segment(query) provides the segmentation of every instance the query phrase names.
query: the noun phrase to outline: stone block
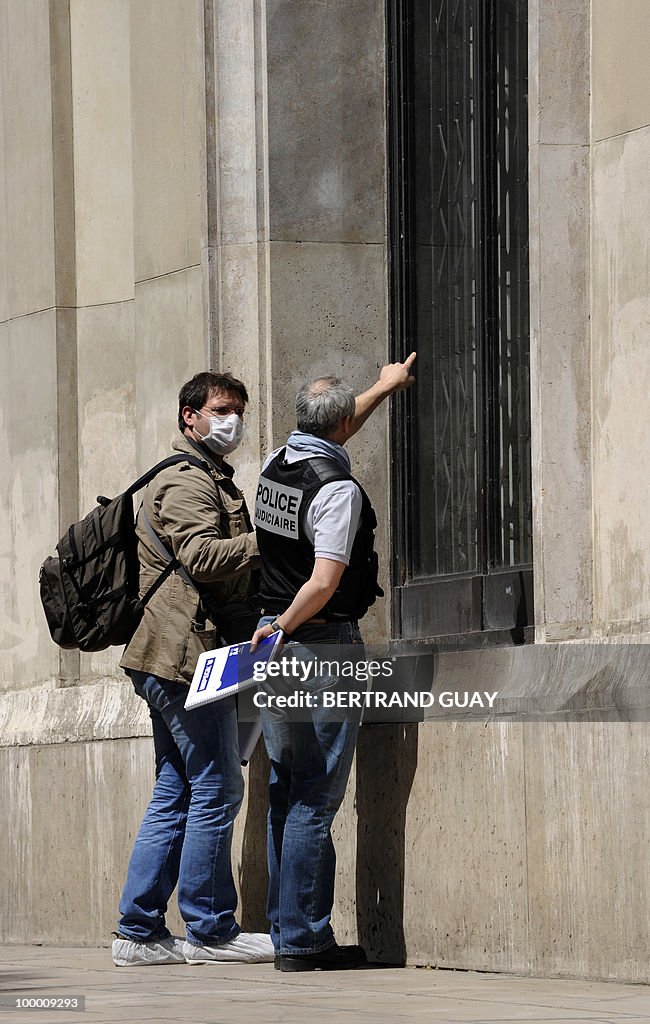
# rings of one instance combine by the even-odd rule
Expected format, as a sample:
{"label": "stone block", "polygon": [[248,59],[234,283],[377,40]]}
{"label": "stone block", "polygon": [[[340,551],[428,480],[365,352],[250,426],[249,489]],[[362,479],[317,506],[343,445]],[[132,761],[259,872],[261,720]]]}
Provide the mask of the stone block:
{"label": "stone block", "polygon": [[80,945],[109,944],[117,922],[119,899],[133,842],[149,798],[153,775],[151,740],[130,739],[111,743],[54,745],[4,748],[0,753],[3,769],[3,804],[13,824],[2,843],[2,863],[12,865],[13,882],[3,916],[2,933],[8,941],[51,945],[68,944],[72,939]]}
{"label": "stone block", "polygon": [[592,616],[591,429],[591,378],[588,322],[589,284],[589,149],[581,146],[534,146],[531,150],[531,269],[538,274],[531,301],[531,427],[533,440],[534,564],[536,621],[550,639],[577,636],[590,625]]}
{"label": "stone block", "polygon": [[221,370],[228,371],[240,378],[250,387],[258,382],[261,353],[259,334],[263,327],[264,308],[260,304],[261,278],[264,272],[264,251],[256,244],[230,244],[220,246],[218,252],[219,281],[218,338],[219,345],[216,360]]}
{"label": "stone block", "polygon": [[326,3],[295,3],[290,0],[268,0],[267,19],[270,237],[275,241],[344,242],[385,242],[384,194],[385,190],[385,6],[377,0],[359,0],[354,4],[336,0]]}
{"label": "stone block", "polygon": [[[135,451],[138,428],[135,400],[134,302],[125,302],[78,309],[77,317],[79,488],[79,517],[83,516],[95,506],[98,495],[116,496],[136,477]],[[82,677],[88,680],[121,675],[118,665],[121,648],[110,648],[105,651],[81,657]]]}
{"label": "stone block", "polygon": [[187,302],[186,322],[187,338],[187,352],[188,378],[200,368],[209,367],[208,347],[204,303],[203,276],[201,266],[189,267],[185,275]]}
{"label": "stone block", "polygon": [[213,357],[212,364],[220,370],[228,371],[245,383],[250,399],[246,414],[244,438],[241,446],[230,460],[237,469],[237,481],[251,506],[261,462],[267,450],[268,418],[269,409],[265,404],[263,387],[266,352],[265,338],[264,249],[256,244],[248,245],[224,245],[218,249],[218,348]]}
{"label": "stone block", "polygon": [[183,114],[185,169],[184,177],[186,232],[186,266],[200,265],[204,238],[202,218],[204,197],[201,191],[205,173],[205,154],[201,136],[205,129],[205,98],[203,37],[200,24],[200,7],[192,0],[182,0],[184,69],[183,90]]}
{"label": "stone block", "polygon": [[80,306],[123,301],[133,297],[134,266],[133,217],[133,177],[129,45],[129,13],[132,5],[126,0],[113,0],[110,5],[101,0],[70,0],[73,109],[75,146],[74,150],[77,299]]}
{"label": "stone block", "polygon": [[[342,376],[359,392],[376,380],[379,368],[387,359],[384,246],[273,243],[271,247],[271,323],[273,339],[272,363],[269,370],[277,412],[274,418],[272,445],[282,443],[295,425],[295,392],[304,381],[329,373]],[[385,444],[385,433],[377,429],[362,433],[354,442],[358,456],[367,461]]]}
{"label": "stone block", "polygon": [[268,932],[269,925],[266,915],[266,901],[268,889],[268,878],[266,848],[266,819],[268,808],[269,764],[263,740],[261,737],[248,764],[243,770],[245,785],[244,802],[235,823],[232,855],[233,871],[239,899],[237,916],[244,931]]}
{"label": "stone block", "polygon": [[0,277],[5,279],[5,311],[0,316],[2,320],[49,308],[54,305],[55,289],[52,135],[52,104],[50,74],[49,6],[36,0],[9,0],[2,6],[0,40],[1,93],[4,116],[3,137],[6,214],[5,234],[6,256],[0,259],[5,268]]}
{"label": "stone block", "polygon": [[112,496],[120,492],[132,479],[136,471],[135,455],[137,430],[135,402],[134,302],[126,302],[79,309],[77,317],[78,359],[79,444],[80,506],[83,513],[94,506],[98,492]]}
{"label": "stone block", "polygon": [[592,72],[592,120],[594,140],[600,140],[647,126],[650,122],[650,72],[647,56],[647,41],[650,30],[650,8],[644,0],[628,0],[624,5],[613,4],[607,0],[592,0],[591,38],[592,48],[591,62]]}
{"label": "stone block", "polygon": [[199,206],[201,173],[198,158],[198,125],[196,39],[196,6],[171,0],[144,0],[130,6],[130,49],[133,163],[135,278],[140,281],[180,270],[191,262],[200,263]]}
{"label": "stone block", "polygon": [[6,227],[0,234],[0,324],[4,324],[9,318],[8,291],[9,263],[9,255],[6,226],[7,222],[7,181],[5,127],[6,86],[3,73],[5,64],[4,60],[7,35],[6,20],[6,6],[0,9],[0,54],[2,58],[2,65],[0,69],[0,223]]}
{"label": "stone block", "polygon": [[334,821],[332,832],[337,862],[335,884],[335,897],[332,918],[332,925],[337,941],[341,944],[356,944],[359,940],[359,929],[357,917],[357,878],[358,870],[353,869],[357,862],[357,853],[358,833],[357,816],[356,753],[343,801]]}
{"label": "stone block", "polygon": [[[67,934],[76,934],[80,943],[89,943],[95,932],[90,896],[90,874],[89,849],[97,840],[90,819],[92,813],[87,804],[88,795],[84,745],[71,744],[64,747],[33,747],[21,752],[29,761],[31,815],[38,828],[38,839],[32,847],[30,868],[33,905],[32,930],[46,944],[57,944]],[[94,794],[92,802],[101,807],[102,795]]]}
{"label": "stone block", "polygon": [[650,389],[650,357],[648,353],[648,334],[650,327],[650,302],[647,285],[647,223],[650,216],[650,201],[647,190],[641,186],[646,174],[650,129],[645,129],[595,145],[592,158],[593,178],[593,300],[594,446],[594,535],[595,619],[600,626],[617,623],[625,631],[650,620],[650,598],[647,587],[650,564],[648,545],[648,506],[645,482],[650,471],[650,432],[647,425],[647,396]]}
{"label": "stone block", "polygon": [[403,727],[413,778],[405,819],[404,933],[410,962],[458,968],[471,962],[479,970],[491,963],[506,971],[524,971],[527,955],[527,874],[526,865],[523,732],[520,723],[493,724],[447,723],[440,728],[420,727],[416,739],[407,732],[418,726]]}
{"label": "stone block", "polygon": [[262,58],[258,52],[259,15],[251,3],[232,4],[227,0],[218,0],[214,5],[214,19],[206,36],[206,67],[210,65],[207,88],[212,90],[207,96],[208,122],[208,146],[214,147],[214,151],[208,154],[208,188],[215,194],[207,196],[209,222],[206,235],[210,243],[237,244],[253,243],[263,236],[263,224],[258,231],[258,176],[263,190],[265,155],[262,151],[263,107],[267,100],[260,63]]}
{"label": "stone block", "polygon": [[528,956],[523,734],[520,723],[491,725],[448,723],[436,727],[394,723],[361,726],[354,770],[334,831],[339,862],[334,920],[339,941],[359,941],[368,949],[370,958],[389,963],[429,964],[442,967],[483,969],[524,971]]}
{"label": "stone block", "polygon": [[58,459],[56,318],[54,310],[17,318],[0,326],[0,376],[5,383],[0,435],[0,445],[5,482],[0,499],[0,597],[3,613],[1,628],[3,656],[0,668],[0,689],[20,689],[51,681],[58,674],[58,650],[51,642],[40,603],[38,578],[40,565],[60,536],[57,473]]}
{"label": "stone block", "polygon": [[[380,367],[388,361],[388,344],[386,336],[385,253],[383,246],[271,243],[270,317],[273,346],[265,371],[268,388],[272,396],[272,435],[269,439],[269,451],[282,444],[295,425],[295,393],[304,381],[331,374],[340,376],[351,384],[357,393],[364,391],[377,379]],[[382,584],[388,592],[390,558],[388,492],[388,402],[384,404],[348,445],[352,466],[376,507],[378,518],[377,547],[382,567]],[[389,600],[378,602],[364,622],[364,637],[370,641],[386,636]]]}
{"label": "stone block", "polygon": [[650,823],[646,798],[649,733],[647,723],[534,723],[525,726],[529,901],[530,913],[531,972],[544,976],[586,977],[648,982],[647,964],[638,959],[635,952],[646,947],[648,890],[647,842]]}
{"label": "stone block", "polygon": [[35,833],[38,824],[33,817],[32,808],[29,748],[9,747],[0,750],[0,801],[5,819],[12,826],[3,829],[0,838],[0,861],[5,897],[0,905],[0,932],[4,942],[17,943],[33,941],[33,913],[38,894],[33,895],[33,870],[32,863]]}
{"label": "stone block", "polygon": [[[86,831],[92,836],[85,852],[88,875],[88,908],[92,941],[108,942],[117,926],[119,901],[132,848],[153,787],[154,779],[153,741],[147,737],[127,739],[108,743],[90,743],[82,745],[83,761],[78,767],[85,780]],[[176,895],[172,898],[170,928],[174,928],[174,934],[182,934],[175,926],[177,919]],[[129,688],[129,682],[125,680],[123,685]]]}
{"label": "stone block", "polygon": [[529,4],[529,136],[531,144],[588,144],[590,128],[590,0],[532,0]]}
{"label": "stone block", "polygon": [[50,42],[53,182],[54,250],[56,285],[56,305],[69,310],[76,308],[76,261],[74,167],[74,131],[72,101],[72,80],[69,3],[65,0],[50,0]]}
{"label": "stone block", "polygon": [[201,285],[201,269],[193,269],[139,283],[136,287],[135,314],[135,334],[137,339],[134,368],[135,404],[137,412],[137,426],[134,432],[138,472],[143,472],[156,461],[170,454],[170,444],[177,434],[178,393],[182,384],[195,373],[206,369],[206,364],[199,356],[197,317],[201,312],[197,294]]}
{"label": "stone block", "polygon": [[[150,797],[154,779],[153,743],[150,736],[134,737],[97,742],[5,747],[0,749],[0,793],[8,821],[13,822],[0,839],[0,862],[11,869],[11,882],[5,878],[8,897],[0,909],[0,932],[4,941],[49,944],[108,945],[119,915],[118,906],[133,844]],[[238,818],[233,848],[233,869],[243,905],[239,915],[245,928],[262,932],[268,927],[265,919],[266,877],[265,817],[268,800],[268,764],[261,741],[249,766],[246,770],[246,802]],[[176,935],[185,933],[173,895],[166,922]]]}

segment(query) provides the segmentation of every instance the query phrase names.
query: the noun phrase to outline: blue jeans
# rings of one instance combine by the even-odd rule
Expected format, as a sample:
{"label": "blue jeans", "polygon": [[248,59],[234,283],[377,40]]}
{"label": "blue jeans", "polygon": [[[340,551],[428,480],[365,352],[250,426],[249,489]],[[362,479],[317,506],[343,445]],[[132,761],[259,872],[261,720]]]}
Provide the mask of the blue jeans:
{"label": "blue jeans", "polygon": [[156,778],[153,794],[134,845],[120,907],[119,934],[141,942],[169,937],[164,918],[170,896],[178,884],[178,906],[187,928],[187,940],[195,945],[218,944],[234,937],[240,932],[234,916],[237,900],[231,865],[231,846],[233,823],[242,801],[244,787],[239,758],[236,708],[234,696],[190,711],[183,710],[188,686],[132,670],[131,675],[136,692],[147,702],[151,714],[156,764]]}
{"label": "blue jeans", "polygon": [[[270,808],[268,818],[268,852],[269,888],[267,915],[271,924],[271,936],[276,954],[298,954],[319,952],[333,945],[335,941],[330,921],[333,904],[336,860],[331,833],[332,822],[343,799],[352,763],[361,711],[348,711],[336,721],[331,710],[316,707],[302,713],[308,720],[296,721],[290,712],[272,708],[261,708],[264,737],[271,764],[270,779]],[[300,644],[327,643],[329,657],[334,656],[338,644],[362,644],[359,628],[349,623],[302,626],[290,638]],[[304,685],[305,690],[313,693],[337,688],[339,681],[331,677],[312,680]],[[260,688],[272,694],[277,688],[276,680],[269,679]],[[268,616],[260,620],[260,626],[274,619]],[[287,657],[294,653],[293,647],[287,647]],[[318,648],[312,646],[311,651],[318,655]]]}

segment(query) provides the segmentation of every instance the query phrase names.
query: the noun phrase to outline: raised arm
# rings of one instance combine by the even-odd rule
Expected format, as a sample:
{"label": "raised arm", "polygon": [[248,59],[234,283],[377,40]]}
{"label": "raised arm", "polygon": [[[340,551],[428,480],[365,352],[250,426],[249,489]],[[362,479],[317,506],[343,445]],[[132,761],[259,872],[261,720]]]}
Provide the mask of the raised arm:
{"label": "raised arm", "polygon": [[388,364],[382,368],[379,378],[369,389],[356,398],[355,412],[351,425],[350,436],[355,434],[385,398],[394,392],[407,389],[414,383],[415,377],[410,374],[411,368],[416,358],[416,353],[412,352],[404,362]]}

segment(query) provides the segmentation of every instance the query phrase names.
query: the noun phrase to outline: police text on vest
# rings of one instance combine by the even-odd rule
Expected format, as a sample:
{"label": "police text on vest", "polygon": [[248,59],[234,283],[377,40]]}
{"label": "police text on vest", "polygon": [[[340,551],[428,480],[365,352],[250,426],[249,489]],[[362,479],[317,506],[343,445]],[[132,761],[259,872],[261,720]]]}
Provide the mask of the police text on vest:
{"label": "police text on vest", "polygon": [[258,486],[255,503],[254,520],[256,526],[281,536],[293,539],[298,539],[298,514],[303,494],[299,489],[271,481],[261,476]]}

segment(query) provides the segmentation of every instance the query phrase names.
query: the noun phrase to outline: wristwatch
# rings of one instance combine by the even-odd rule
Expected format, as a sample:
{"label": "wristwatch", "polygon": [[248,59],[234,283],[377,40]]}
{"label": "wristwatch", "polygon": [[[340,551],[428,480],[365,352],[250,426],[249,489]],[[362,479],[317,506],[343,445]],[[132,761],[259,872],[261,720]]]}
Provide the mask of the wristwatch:
{"label": "wristwatch", "polygon": [[270,622],[270,627],[273,633],[275,633],[280,631],[284,632],[283,628],[279,623],[276,618],[271,624]]}

